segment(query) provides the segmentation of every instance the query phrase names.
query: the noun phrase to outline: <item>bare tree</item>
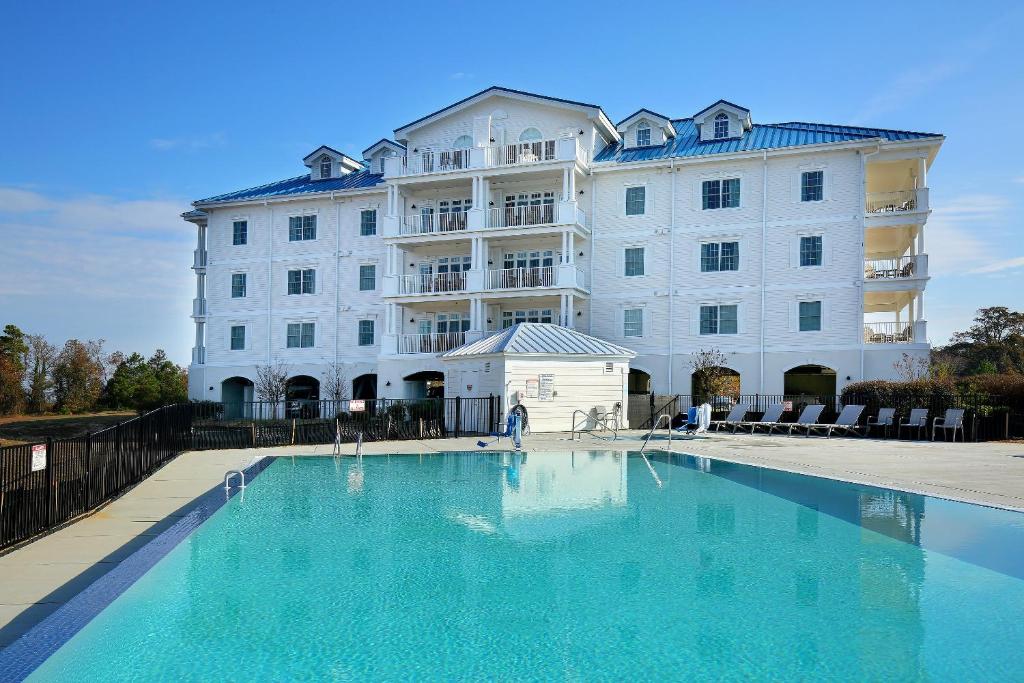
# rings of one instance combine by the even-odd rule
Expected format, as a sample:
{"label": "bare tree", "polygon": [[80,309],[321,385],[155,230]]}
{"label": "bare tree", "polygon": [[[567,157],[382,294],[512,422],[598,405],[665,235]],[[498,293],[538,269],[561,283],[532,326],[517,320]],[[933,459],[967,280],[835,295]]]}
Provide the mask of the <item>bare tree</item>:
{"label": "bare tree", "polygon": [[26,366],[28,370],[26,377],[26,394],[28,411],[34,413],[45,413],[52,404],[52,390],[54,385],[52,375],[58,354],[57,348],[51,344],[41,335],[30,334],[26,337],[27,343]]}
{"label": "bare tree", "polygon": [[350,381],[348,373],[348,369],[346,365],[337,361],[328,364],[323,376],[322,389],[322,397],[335,402],[340,402],[349,398]]}
{"label": "bare tree", "polygon": [[259,400],[266,401],[275,406],[283,401],[286,396],[287,383],[290,370],[288,366],[279,361],[270,364],[257,366],[256,371],[255,392]]}
{"label": "bare tree", "polygon": [[931,374],[931,363],[929,358],[925,357],[913,356],[908,353],[904,352],[899,360],[893,363],[893,367],[896,373],[902,381],[908,382],[928,378]]}
{"label": "bare tree", "polygon": [[727,357],[717,348],[710,349],[702,349],[691,355],[690,364],[693,375],[693,393],[704,398],[711,398],[725,394],[729,387],[729,374],[726,369]]}

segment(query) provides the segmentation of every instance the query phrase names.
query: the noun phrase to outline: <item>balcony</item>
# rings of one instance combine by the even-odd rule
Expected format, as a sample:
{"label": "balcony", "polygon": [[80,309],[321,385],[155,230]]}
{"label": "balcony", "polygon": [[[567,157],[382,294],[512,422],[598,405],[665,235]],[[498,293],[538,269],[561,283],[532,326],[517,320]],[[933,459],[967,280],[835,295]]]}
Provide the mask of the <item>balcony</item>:
{"label": "balcony", "polygon": [[200,365],[205,364],[206,358],[206,351],[205,347],[193,347],[192,352],[192,365]]}
{"label": "balcony", "polygon": [[883,259],[869,259],[865,261],[864,271],[865,289],[869,291],[904,290],[923,288],[923,281],[928,280],[928,258],[926,254]]}
{"label": "balcony", "polygon": [[459,212],[416,214],[399,217],[398,231],[399,235],[426,235],[447,233],[466,230],[469,223],[469,212]]}
{"label": "balcony", "polygon": [[546,162],[575,161],[586,166],[590,157],[577,138],[563,138],[454,150],[433,151],[429,150],[403,156],[385,158],[384,178],[402,177],[448,173],[466,170],[523,166]]}
{"label": "balcony", "polygon": [[482,332],[473,332],[459,331],[461,332],[417,334],[403,334],[397,336],[397,354],[440,354],[459,347],[470,341],[474,341],[482,337]]}
{"label": "balcony", "polygon": [[204,298],[193,298],[193,308],[192,317],[199,317],[206,316],[207,312],[206,299]]}
{"label": "balcony", "polygon": [[489,290],[521,290],[537,288],[548,288],[553,287],[586,289],[585,273],[583,269],[571,264],[561,264],[556,266],[548,266],[502,269],[493,269],[485,271],[483,287]]}
{"label": "balcony", "polygon": [[902,225],[910,223],[923,223],[929,209],[928,187],[916,189],[888,192],[867,193],[865,199],[865,216],[868,226]]}
{"label": "balcony", "polygon": [[455,273],[437,273],[405,275],[397,276],[397,295],[441,294],[464,291],[467,289],[467,274],[462,272]]}
{"label": "balcony", "polygon": [[194,260],[192,268],[197,270],[206,268],[207,264],[208,251],[201,249],[194,249]]}
{"label": "balcony", "polygon": [[926,321],[920,320],[912,322],[885,322],[863,323],[864,343],[873,345],[884,344],[898,344],[927,343]]}

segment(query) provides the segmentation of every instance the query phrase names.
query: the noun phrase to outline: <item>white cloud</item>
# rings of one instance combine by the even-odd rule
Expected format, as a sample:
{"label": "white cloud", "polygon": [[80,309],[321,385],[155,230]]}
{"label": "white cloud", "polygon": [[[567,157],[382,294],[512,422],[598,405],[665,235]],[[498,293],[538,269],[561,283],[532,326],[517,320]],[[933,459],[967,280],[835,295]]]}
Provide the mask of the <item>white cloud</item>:
{"label": "white cloud", "polygon": [[995,273],[1015,268],[1024,267],[1024,256],[996,261],[974,269],[971,273],[986,274]]}
{"label": "white cloud", "polygon": [[964,60],[925,65],[904,70],[888,83],[884,83],[867,101],[865,105],[854,118],[855,123],[870,123],[880,116],[900,109],[928,92],[941,83],[968,70],[971,60]]}
{"label": "white cloud", "polygon": [[926,240],[926,251],[929,257],[929,271],[935,278],[972,272],[994,272],[979,269],[992,267],[995,256],[1005,257],[1005,247],[996,248],[980,235],[991,232],[992,224],[999,223],[1004,219],[1011,203],[1003,196],[987,194],[973,194],[959,196],[943,203],[934,210],[925,228]]}
{"label": "white cloud", "polygon": [[197,136],[188,136],[176,138],[154,138],[149,141],[150,146],[155,149],[161,151],[183,150],[188,151],[193,151],[224,146],[226,140],[223,133],[218,132],[207,135]]}

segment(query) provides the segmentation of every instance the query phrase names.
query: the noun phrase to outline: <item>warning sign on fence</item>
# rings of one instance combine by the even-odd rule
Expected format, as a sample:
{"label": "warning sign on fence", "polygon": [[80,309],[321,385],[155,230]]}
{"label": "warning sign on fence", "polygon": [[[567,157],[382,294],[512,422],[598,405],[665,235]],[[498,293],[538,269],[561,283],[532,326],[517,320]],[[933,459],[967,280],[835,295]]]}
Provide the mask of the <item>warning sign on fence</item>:
{"label": "warning sign on fence", "polygon": [[360,412],[365,411],[365,400],[350,400],[349,405],[349,412]]}
{"label": "warning sign on fence", "polygon": [[47,450],[45,444],[41,444],[32,446],[31,453],[31,471],[38,471],[46,469]]}

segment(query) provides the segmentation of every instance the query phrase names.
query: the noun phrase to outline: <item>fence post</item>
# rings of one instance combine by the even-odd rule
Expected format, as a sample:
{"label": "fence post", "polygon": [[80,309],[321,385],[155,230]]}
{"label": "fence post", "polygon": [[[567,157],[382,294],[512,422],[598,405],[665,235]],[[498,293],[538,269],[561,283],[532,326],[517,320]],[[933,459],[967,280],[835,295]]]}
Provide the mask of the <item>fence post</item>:
{"label": "fence post", "polygon": [[49,529],[53,527],[54,513],[54,509],[56,502],[56,498],[54,489],[53,472],[54,453],[53,452],[53,441],[52,437],[47,437],[46,442],[46,461],[45,466],[46,492],[46,528]]}
{"label": "fence post", "polygon": [[495,396],[492,394],[490,394],[488,407],[489,409],[489,413],[487,429],[488,433],[491,431],[495,430],[496,417],[495,414],[494,400]]}
{"label": "fence post", "polygon": [[455,433],[454,435],[457,439],[460,435],[461,417],[461,397],[457,396],[455,398]]}
{"label": "fence post", "polygon": [[92,444],[91,433],[87,433],[85,439],[85,476],[84,476],[86,488],[86,509],[92,509],[91,480],[91,446]]}

